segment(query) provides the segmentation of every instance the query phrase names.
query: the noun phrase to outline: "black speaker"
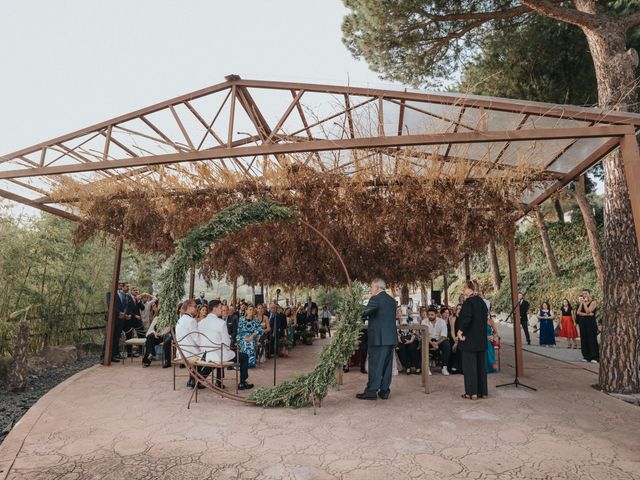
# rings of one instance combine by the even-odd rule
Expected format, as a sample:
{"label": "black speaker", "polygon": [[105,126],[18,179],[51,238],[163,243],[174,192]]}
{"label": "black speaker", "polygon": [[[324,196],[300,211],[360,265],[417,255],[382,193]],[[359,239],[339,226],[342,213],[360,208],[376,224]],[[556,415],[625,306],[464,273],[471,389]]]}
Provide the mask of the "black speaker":
{"label": "black speaker", "polygon": [[437,290],[433,290],[431,293],[431,299],[434,300],[437,305],[441,305],[441,291]]}
{"label": "black speaker", "polygon": [[264,295],[262,294],[255,294],[254,297],[254,305],[256,306],[264,303]]}

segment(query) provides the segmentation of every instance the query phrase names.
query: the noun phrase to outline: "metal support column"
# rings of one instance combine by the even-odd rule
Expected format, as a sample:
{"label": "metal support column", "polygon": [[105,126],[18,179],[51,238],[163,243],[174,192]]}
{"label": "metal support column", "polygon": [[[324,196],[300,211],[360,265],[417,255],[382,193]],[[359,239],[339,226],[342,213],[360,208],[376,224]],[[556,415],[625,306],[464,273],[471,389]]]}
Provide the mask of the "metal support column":
{"label": "metal support column", "polygon": [[194,264],[191,269],[190,273],[189,282],[189,299],[194,299],[195,297],[194,293],[195,285],[195,264]]}
{"label": "metal support column", "polygon": [[511,293],[514,323],[514,344],[516,359],[517,372],[517,377],[524,376],[522,345],[522,338],[521,321],[518,295],[517,270],[515,250],[515,240],[514,232],[510,232],[506,241],[508,252],[508,258],[510,281],[510,287]]}
{"label": "metal support column", "polygon": [[630,200],[636,235],[636,243],[640,251],[640,152],[635,134],[625,134],[620,143],[628,192]]}
{"label": "metal support column", "polygon": [[114,341],[118,341],[118,339],[114,339],[115,315],[116,296],[118,291],[119,276],[123,247],[123,237],[117,237],[115,247],[115,254],[114,263],[110,293],[110,299],[108,309],[108,314],[106,327],[105,348],[103,361],[103,365],[108,367],[111,363],[112,353],[112,346]]}

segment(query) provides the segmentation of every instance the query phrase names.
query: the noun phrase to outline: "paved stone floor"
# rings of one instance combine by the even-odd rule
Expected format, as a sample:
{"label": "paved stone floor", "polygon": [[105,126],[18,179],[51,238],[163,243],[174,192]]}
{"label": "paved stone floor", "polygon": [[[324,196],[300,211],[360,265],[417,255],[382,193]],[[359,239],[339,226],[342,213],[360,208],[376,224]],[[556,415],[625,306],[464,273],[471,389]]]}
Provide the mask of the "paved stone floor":
{"label": "paved stone floor", "polygon": [[[357,372],[347,373],[342,389],[330,393],[315,417],[312,410],[268,410],[238,404],[205,392],[191,410],[186,409],[189,392],[180,378],[177,392],[171,389],[171,372],[156,365],[143,370],[138,362],[106,368],[97,366],[70,379],[42,398],[25,416],[0,447],[0,480],[89,479],[228,479],[244,478],[287,479],[403,479],[407,478],[542,479],[640,479],[640,409],[591,389],[597,378],[588,368],[525,352],[526,382],[540,389],[536,392],[510,387],[495,389],[494,385],[511,380],[513,349],[505,347],[502,357],[503,373],[490,376],[490,398],[474,402],[460,398],[463,379],[459,376],[444,377],[437,372],[431,377],[432,394],[424,395],[417,376],[394,376],[390,401],[361,402],[352,398],[365,384],[365,376]],[[318,341],[313,347],[298,346],[289,358],[278,361],[280,379],[311,368],[323,343]],[[251,381],[267,386],[272,379],[271,363],[251,371]]]}

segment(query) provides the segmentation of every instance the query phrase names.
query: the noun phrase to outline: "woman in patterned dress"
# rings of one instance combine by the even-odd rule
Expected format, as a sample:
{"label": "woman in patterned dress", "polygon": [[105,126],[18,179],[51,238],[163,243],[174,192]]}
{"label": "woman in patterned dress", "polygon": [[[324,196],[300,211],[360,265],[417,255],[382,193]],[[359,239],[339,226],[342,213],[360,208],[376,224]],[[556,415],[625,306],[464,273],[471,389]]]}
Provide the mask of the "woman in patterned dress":
{"label": "woman in patterned dress", "polygon": [[248,306],[245,315],[239,319],[236,341],[240,352],[247,354],[249,358],[248,365],[251,368],[255,367],[256,363],[256,347],[257,339],[263,334],[263,330],[255,317],[255,308],[252,306]]}

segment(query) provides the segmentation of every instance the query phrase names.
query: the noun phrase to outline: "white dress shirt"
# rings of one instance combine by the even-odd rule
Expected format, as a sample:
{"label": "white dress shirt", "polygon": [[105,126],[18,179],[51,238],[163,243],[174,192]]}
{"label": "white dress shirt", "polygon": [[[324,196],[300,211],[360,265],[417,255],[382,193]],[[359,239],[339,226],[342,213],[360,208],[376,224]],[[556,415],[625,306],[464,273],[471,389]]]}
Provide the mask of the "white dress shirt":
{"label": "white dress shirt", "polygon": [[433,324],[429,319],[422,320],[422,325],[428,326],[429,333],[430,339],[438,340],[442,337],[447,337],[448,333],[447,325],[444,319],[437,317]]}
{"label": "white dress shirt", "polygon": [[[185,313],[179,319],[175,327],[176,337],[175,342],[178,343],[184,354],[189,358],[200,357],[201,355],[200,349],[198,343],[198,323],[195,318]],[[179,352],[176,352],[176,359],[180,359]]]}
{"label": "white dress shirt", "polygon": [[235,356],[234,352],[230,349],[231,341],[225,321],[217,316],[213,313],[209,313],[205,318],[200,321],[198,328],[200,335],[200,345],[201,351],[206,353],[206,359],[210,361],[220,361],[221,357],[220,349],[222,344],[224,344],[223,351],[223,360],[228,361],[233,360]]}

